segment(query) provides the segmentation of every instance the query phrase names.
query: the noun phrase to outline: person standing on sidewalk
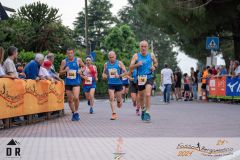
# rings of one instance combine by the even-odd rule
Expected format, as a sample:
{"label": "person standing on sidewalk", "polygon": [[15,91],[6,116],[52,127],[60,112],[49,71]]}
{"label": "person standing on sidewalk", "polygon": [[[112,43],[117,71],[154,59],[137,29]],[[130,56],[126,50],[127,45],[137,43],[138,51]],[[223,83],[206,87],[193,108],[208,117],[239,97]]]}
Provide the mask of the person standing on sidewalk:
{"label": "person standing on sidewalk", "polygon": [[192,89],[193,97],[196,101],[198,98],[198,77],[196,72],[195,72],[193,67],[191,67],[191,75]]}
{"label": "person standing on sidewalk", "polygon": [[130,66],[130,73],[136,68],[137,70],[138,80],[138,84],[139,104],[140,104],[142,111],[141,118],[143,121],[147,121],[147,122],[151,120],[150,113],[151,100],[151,96],[153,81],[153,73],[156,69],[158,65],[157,59],[156,58],[154,54],[148,52],[148,44],[146,40],[140,42],[140,52],[134,54],[131,61]]}
{"label": "person standing on sidewalk", "polygon": [[164,86],[164,102],[166,103],[170,103],[170,97],[171,87],[174,80],[173,73],[173,71],[169,68],[167,63],[164,64],[164,69],[161,70],[161,86]]}
{"label": "person standing on sidewalk", "polygon": [[89,113],[92,114],[93,114],[94,110],[93,109],[94,101],[94,97],[96,86],[96,81],[98,81],[98,77],[97,68],[96,66],[92,64],[92,58],[89,56],[87,56],[86,59],[86,63],[85,67],[82,67],[80,71],[80,76],[82,77],[83,81],[83,91],[85,94],[87,101],[88,99],[88,104],[90,107]]}
{"label": "person standing on sidewalk", "polygon": [[[121,108],[123,103],[122,96],[122,91],[123,87],[122,84],[122,80],[121,78],[125,75],[126,69],[123,63],[120,61],[116,59],[116,55],[114,51],[110,51],[108,54],[109,61],[104,64],[104,70],[103,68],[102,78],[108,80],[108,87],[109,99],[112,112],[112,115],[110,120],[115,120],[117,119],[117,115],[115,109],[114,102],[115,96],[116,94],[117,106],[119,108]],[[122,76],[121,74],[122,72]]]}
{"label": "person standing on sidewalk", "polygon": [[18,54],[18,49],[16,47],[12,46],[11,45],[8,49],[8,56],[6,60],[4,61],[3,66],[6,76],[7,75],[11,76],[15,78],[18,78],[18,73],[16,69],[16,67],[14,63],[14,62],[17,58]]}
{"label": "person standing on sidewalk", "polygon": [[182,75],[179,69],[177,67],[175,70],[174,80],[175,82],[175,92],[176,98],[177,100],[182,99],[182,95],[181,91],[182,81],[181,83],[182,77]]}
{"label": "person standing on sidewalk", "polygon": [[65,75],[65,88],[68,100],[68,103],[70,108],[72,112],[72,121],[79,121],[80,119],[80,117],[78,111],[79,105],[79,101],[80,87],[81,81],[79,73],[79,66],[82,67],[84,67],[85,66],[81,59],[74,56],[74,50],[72,49],[68,49],[67,52],[67,58],[66,58],[63,60],[62,60],[59,73],[61,75]]}

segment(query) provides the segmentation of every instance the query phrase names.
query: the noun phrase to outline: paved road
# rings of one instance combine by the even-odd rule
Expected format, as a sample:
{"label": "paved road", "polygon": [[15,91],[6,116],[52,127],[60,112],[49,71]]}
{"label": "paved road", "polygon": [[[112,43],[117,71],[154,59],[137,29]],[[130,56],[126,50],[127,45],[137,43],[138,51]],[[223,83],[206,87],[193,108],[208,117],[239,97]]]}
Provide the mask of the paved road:
{"label": "paved road", "polygon": [[129,100],[125,103],[121,109],[117,109],[118,120],[114,121],[110,121],[111,114],[109,104],[107,100],[97,100],[95,107],[95,114],[91,115],[88,112],[86,101],[80,102],[80,112],[81,120],[78,122],[74,122],[70,121],[70,111],[66,105],[66,114],[64,117],[57,119],[38,123],[34,125],[19,127],[7,130],[1,131],[0,135],[9,137],[13,136],[18,137],[53,137],[114,137],[118,136],[129,137],[240,137],[240,105],[234,105],[215,103],[184,102],[173,102],[169,105],[165,105],[160,101],[160,97],[154,97],[152,100],[152,106],[151,113],[152,119],[151,123],[145,123],[140,120],[140,117],[135,116],[135,109]]}
{"label": "paved road", "polygon": [[[164,105],[160,97],[153,97],[151,113],[152,119],[151,123],[142,122],[139,117],[135,115],[135,109],[129,100],[125,103],[121,109],[117,109],[118,120],[114,121],[110,120],[111,114],[109,104],[107,100],[97,100],[95,107],[95,114],[91,115],[88,112],[89,109],[85,101],[80,102],[80,113],[81,119],[78,123],[70,121],[71,112],[66,105],[65,116],[57,119],[26,126],[18,127],[6,130],[0,131],[2,146],[11,138],[17,139],[27,146],[26,142],[37,143],[38,148],[42,147],[46,149],[47,143],[52,141],[52,146],[57,145],[58,151],[54,151],[42,157],[34,157],[25,150],[25,159],[39,158],[40,159],[55,159],[54,155],[61,158],[65,157],[69,159],[76,159],[77,154],[70,154],[75,150],[71,150],[64,154],[66,148],[60,146],[69,145],[73,146],[79,142],[80,146],[77,147],[77,153],[81,149],[81,154],[83,157],[78,159],[108,159],[112,159],[117,148],[125,148],[126,153],[122,159],[176,159],[176,147],[181,142],[188,142],[195,146],[200,141],[211,146],[216,145],[216,142],[223,137],[234,147],[234,151],[239,150],[240,138],[240,105],[235,105],[215,103],[187,102],[173,102],[168,105]],[[202,155],[195,153],[195,159],[215,159],[210,157],[201,157]],[[58,154],[61,149],[62,156]],[[161,150],[161,147],[166,148],[166,150]],[[125,147],[121,146],[125,142]],[[197,139],[192,137],[199,137]],[[30,152],[35,153],[34,150]]]}

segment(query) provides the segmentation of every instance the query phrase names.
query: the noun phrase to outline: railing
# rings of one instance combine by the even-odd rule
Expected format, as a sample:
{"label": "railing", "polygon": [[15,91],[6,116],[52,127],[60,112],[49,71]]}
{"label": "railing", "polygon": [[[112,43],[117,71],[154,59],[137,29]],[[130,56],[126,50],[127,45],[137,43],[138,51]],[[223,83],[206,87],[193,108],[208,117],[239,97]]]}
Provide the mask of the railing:
{"label": "railing", "polygon": [[40,80],[38,81],[32,80],[12,79],[4,78],[0,78],[0,119],[6,119],[14,117],[22,116],[26,116],[41,113],[46,113],[55,111],[59,111],[64,109],[64,82],[60,81],[56,82],[51,82],[47,80]]}
{"label": "railing", "polygon": [[209,97],[211,98],[228,99],[235,99],[239,100],[240,98],[240,77],[222,76],[213,76],[215,77],[211,77],[208,83],[209,85]]}

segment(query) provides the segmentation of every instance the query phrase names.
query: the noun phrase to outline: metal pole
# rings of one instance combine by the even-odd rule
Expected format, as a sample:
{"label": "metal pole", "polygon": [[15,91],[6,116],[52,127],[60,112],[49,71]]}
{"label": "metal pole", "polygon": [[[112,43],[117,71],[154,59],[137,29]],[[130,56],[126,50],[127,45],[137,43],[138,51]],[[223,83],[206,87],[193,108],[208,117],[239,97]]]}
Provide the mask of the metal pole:
{"label": "metal pole", "polygon": [[86,50],[86,54],[89,55],[90,54],[88,42],[88,9],[87,0],[85,0],[85,38]]}
{"label": "metal pole", "polygon": [[212,67],[213,63],[214,52],[215,51],[211,50],[211,65]]}

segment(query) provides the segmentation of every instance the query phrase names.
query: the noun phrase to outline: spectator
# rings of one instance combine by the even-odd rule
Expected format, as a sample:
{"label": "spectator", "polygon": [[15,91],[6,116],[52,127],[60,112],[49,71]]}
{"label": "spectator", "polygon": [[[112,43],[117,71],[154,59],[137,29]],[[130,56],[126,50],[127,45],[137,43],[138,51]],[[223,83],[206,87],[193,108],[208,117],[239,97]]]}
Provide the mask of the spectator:
{"label": "spectator", "polygon": [[240,76],[240,68],[239,61],[234,61],[234,75],[236,76]]}
{"label": "spectator", "polygon": [[229,75],[234,75],[234,61],[232,60],[230,60],[229,70],[228,71]]}
{"label": "spectator", "polygon": [[208,74],[206,78],[206,94],[207,98],[209,94],[209,83],[212,76],[214,76],[213,71],[212,69],[208,68]]}
{"label": "spectator", "polygon": [[219,76],[226,75],[227,75],[227,71],[225,67],[222,65],[219,67]]}
{"label": "spectator", "polygon": [[201,83],[202,72],[198,70],[197,71],[198,83]]}
{"label": "spectator", "polygon": [[53,73],[56,73],[54,65],[54,61],[55,57],[53,53],[50,52],[45,56],[44,61],[48,60],[52,63],[51,68],[50,68]]}
{"label": "spectator", "polygon": [[6,74],[13,77],[18,78],[18,73],[15,66],[14,61],[17,57],[18,53],[18,49],[16,47],[12,46],[8,48],[8,57],[5,61],[3,65],[3,67],[5,71]]}
{"label": "spectator", "polygon": [[177,69],[176,67],[174,76],[175,86],[175,90],[176,100],[182,99],[180,98],[182,97],[181,90],[181,85],[182,75],[178,68]]}
{"label": "spectator", "polygon": [[[14,60],[18,59],[17,58],[18,53],[18,49],[16,47],[12,46],[8,48],[8,57],[5,61],[3,67],[5,71],[6,74],[10,77],[14,78],[18,78],[18,73],[16,69],[16,67],[14,63]],[[13,122],[17,122],[25,120],[23,119],[25,118],[21,116],[19,117],[15,117],[11,120],[13,120]]]}
{"label": "spectator", "polygon": [[[4,48],[0,47],[0,78],[12,78],[12,76],[8,75],[6,75],[4,70],[2,66],[2,64],[4,56],[4,51],[5,53]],[[3,120],[0,120],[0,129],[4,128],[4,125]]]}
{"label": "spectator", "polygon": [[196,72],[195,72],[193,67],[191,67],[191,76],[192,88],[193,98],[196,100],[198,97],[198,91],[197,93],[198,87],[198,77]]}
{"label": "spectator", "polygon": [[26,73],[26,79],[30,79],[37,80],[39,79],[38,74],[39,76],[39,71],[40,67],[42,64],[44,60],[44,58],[43,54],[39,53],[38,52],[35,56],[35,59],[30,61],[25,67],[24,70],[25,75]]}
{"label": "spectator", "polygon": [[4,48],[0,47],[0,78],[14,78],[14,76],[8,75],[6,75],[2,65],[5,51],[4,52]]}
{"label": "spectator", "polygon": [[39,72],[39,76],[41,79],[45,79],[53,81],[56,80],[60,80],[60,78],[56,77],[55,74],[53,74],[51,70],[52,62],[48,60],[45,60],[40,68]]}
{"label": "spectator", "polygon": [[171,88],[173,81],[173,73],[171,69],[169,67],[168,69],[168,64],[165,63],[164,65],[164,69],[161,70],[161,84],[162,82],[161,86],[165,85],[164,86],[164,102],[166,103],[170,103],[170,96]]}
{"label": "spectator", "polygon": [[207,78],[209,74],[208,69],[210,68],[209,65],[206,69],[206,67],[204,67],[202,75],[202,86],[201,87],[202,91],[202,95],[205,95],[206,97],[206,89],[207,85],[206,87],[207,83]]}
{"label": "spectator", "polygon": [[18,77],[22,79],[26,79],[24,78],[26,77],[24,72],[23,71],[23,67],[24,69],[23,65],[19,59],[17,59],[17,62],[15,66],[16,68],[18,73]]}
{"label": "spectator", "polygon": [[183,76],[184,80],[184,97],[185,97],[184,101],[192,101],[192,100],[191,96],[192,98],[190,91],[190,78],[186,72]]}
{"label": "spectator", "polygon": [[212,71],[212,75],[215,75],[213,76],[217,75],[217,69],[216,71],[214,64],[211,69]]}

